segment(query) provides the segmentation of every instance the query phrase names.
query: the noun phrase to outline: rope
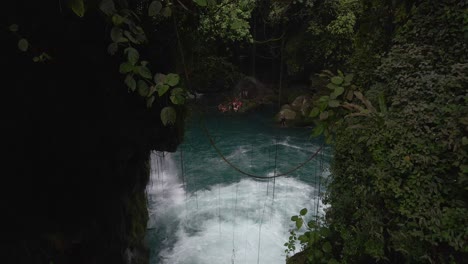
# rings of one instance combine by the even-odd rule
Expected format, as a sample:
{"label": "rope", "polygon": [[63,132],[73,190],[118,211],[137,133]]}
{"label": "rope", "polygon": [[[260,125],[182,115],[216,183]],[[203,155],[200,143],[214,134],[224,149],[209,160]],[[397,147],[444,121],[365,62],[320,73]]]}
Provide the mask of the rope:
{"label": "rope", "polygon": [[253,174],[245,171],[241,169],[228,160],[222,153],[220,149],[218,148],[208,130],[205,125],[203,121],[201,119],[200,123],[205,134],[209,140],[210,143],[220,157],[231,167],[238,172],[244,175],[252,178],[263,179],[267,179],[276,178],[284,176],[286,176],[297,170],[301,168],[316,157],[321,151],[323,147],[323,144],[319,147],[317,151],[315,152],[308,158],[303,162],[283,173],[277,174],[273,176],[265,176]]}

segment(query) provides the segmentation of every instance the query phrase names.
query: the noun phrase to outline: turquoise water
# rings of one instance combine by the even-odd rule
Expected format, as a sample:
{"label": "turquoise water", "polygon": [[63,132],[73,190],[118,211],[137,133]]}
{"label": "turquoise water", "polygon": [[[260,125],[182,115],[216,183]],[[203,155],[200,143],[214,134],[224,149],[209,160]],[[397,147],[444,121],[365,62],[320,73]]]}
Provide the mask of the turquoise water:
{"label": "turquoise water", "polygon": [[[320,148],[321,141],[309,139],[311,128],[282,128],[273,122],[274,111],[267,108],[254,113],[240,114],[223,114],[215,112],[203,115],[203,122],[198,114],[188,120],[184,142],[176,153],[153,153],[151,163],[152,167],[151,182],[147,188],[150,218],[148,225],[147,240],[151,258],[150,263],[191,264],[230,263],[285,263],[284,243],[288,240],[289,230],[294,227],[289,218],[304,207],[314,214],[317,210],[318,182],[326,181],[327,169],[320,175],[320,159],[326,169],[327,152],[286,177],[281,177],[274,180],[261,180],[250,178],[236,171],[220,158],[211,145],[201,126],[202,121],[206,126],[219,149],[228,160],[246,172],[263,176],[271,176],[279,173],[287,171],[303,162]],[[323,212],[323,205],[319,202],[318,213]]]}

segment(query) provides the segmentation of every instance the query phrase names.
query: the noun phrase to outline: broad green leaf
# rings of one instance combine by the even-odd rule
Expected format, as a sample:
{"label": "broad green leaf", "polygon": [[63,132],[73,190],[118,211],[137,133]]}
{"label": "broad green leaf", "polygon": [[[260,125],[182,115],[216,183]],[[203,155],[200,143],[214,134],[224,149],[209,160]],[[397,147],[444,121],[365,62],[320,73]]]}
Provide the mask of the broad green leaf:
{"label": "broad green leaf", "polygon": [[84,16],[85,10],[84,4],[83,0],[71,0],[71,8],[72,10],[77,16],[82,17]]}
{"label": "broad green leaf", "polygon": [[329,106],[333,108],[338,107],[340,104],[341,103],[337,100],[330,100],[328,104],[328,106]]}
{"label": "broad green leaf", "polygon": [[120,65],[119,72],[124,74],[127,73],[132,72],[130,71],[134,70],[134,66],[131,64],[127,62],[125,62]]}
{"label": "broad green leaf", "polygon": [[123,32],[121,28],[114,26],[111,30],[111,31],[110,35],[113,42],[123,42],[121,41],[123,37]]}
{"label": "broad green leaf", "polygon": [[309,115],[309,117],[315,117],[319,115],[320,111],[317,107],[314,107],[311,111]]}
{"label": "broad green leaf", "polygon": [[153,1],[149,6],[148,10],[148,14],[150,17],[154,17],[159,14],[162,8],[162,5],[160,1]]}
{"label": "broad green leaf", "polygon": [[152,96],[148,98],[147,101],[147,107],[150,108],[151,108],[154,101],[155,101],[155,97],[153,96]]}
{"label": "broad green leaf", "polygon": [[328,253],[330,253],[332,249],[332,247],[330,243],[330,241],[329,243],[328,241],[324,243],[322,247],[323,252]]}
{"label": "broad green leaf", "polygon": [[185,97],[182,95],[178,94],[174,94],[170,96],[170,99],[173,104],[177,105],[181,105],[185,103]]}
{"label": "broad green leaf", "polygon": [[139,51],[134,48],[130,47],[124,50],[127,55],[128,60],[131,64],[135,65],[138,62],[139,58]]}
{"label": "broad green leaf", "polygon": [[343,78],[339,76],[335,76],[331,78],[331,82],[336,85],[339,85],[343,83]]}
{"label": "broad green leaf", "polygon": [[353,78],[354,78],[354,74],[347,74],[344,79],[345,81],[345,82],[349,83],[352,82]]}
{"label": "broad green leaf", "polygon": [[342,94],[343,94],[345,89],[342,87],[337,87],[334,92],[336,95],[337,96],[341,95]]}
{"label": "broad green leaf", "polygon": [[157,84],[156,89],[158,91],[158,95],[161,97],[162,96],[167,92],[170,87],[168,85],[162,84]]}
{"label": "broad green leaf", "polygon": [[176,88],[172,90],[171,93],[170,99],[172,102],[173,103],[177,105],[180,105],[185,103],[185,93],[183,89],[181,88]]}
{"label": "broad green leaf", "polygon": [[164,17],[170,17],[172,15],[172,11],[170,7],[169,6],[165,6],[167,7],[163,8],[162,13]]}
{"label": "broad green leaf", "polygon": [[324,130],[324,125],[325,124],[321,123],[314,127],[311,137],[316,137],[322,134]]}
{"label": "broad green leaf", "polygon": [[320,111],[324,111],[328,106],[328,99],[327,101],[319,102],[319,105],[318,106]]}
{"label": "broad green leaf", "polygon": [[149,92],[149,88],[146,82],[142,80],[139,80],[138,83],[137,87],[139,95],[143,97],[147,97]]}
{"label": "broad green leaf", "polygon": [[319,102],[328,102],[329,98],[329,96],[322,96],[319,98]]}
{"label": "broad green leaf", "polygon": [[153,78],[152,77],[152,74],[150,70],[147,67],[143,66],[139,66],[137,68],[138,70],[138,74],[144,78],[149,79]]}
{"label": "broad green leaf", "polygon": [[291,217],[291,221],[297,221],[299,219],[297,215],[295,215]]}
{"label": "broad green leaf", "polygon": [[303,219],[302,218],[298,218],[300,219],[297,219],[296,224],[297,229],[300,229],[302,227],[303,223]]}
{"label": "broad green leaf", "polygon": [[207,0],[193,0],[196,4],[203,7],[207,6]]}
{"label": "broad green leaf", "polygon": [[332,89],[330,90],[334,90],[338,87],[340,87],[332,83],[328,83],[330,84],[327,84],[327,88]]}
{"label": "broad green leaf", "polygon": [[131,91],[135,91],[136,87],[136,82],[132,75],[133,74],[128,74],[125,79],[124,81],[127,86]]}
{"label": "broad green leaf", "polygon": [[306,235],[300,235],[298,238],[299,241],[304,244],[305,243],[307,243],[309,239]]}
{"label": "broad green leaf", "polygon": [[166,76],[166,80],[165,81],[168,85],[173,86],[177,85],[179,82],[179,76],[180,75],[171,73]]}
{"label": "broad green leaf", "polygon": [[340,77],[344,77],[344,75],[342,71],[338,70],[337,71]]}
{"label": "broad green leaf", "polygon": [[18,45],[19,50],[20,50],[24,52],[26,52],[27,51],[29,47],[29,43],[28,43],[27,39],[23,38],[19,40]]}
{"label": "broad green leaf", "polygon": [[305,215],[307,214],[307,209],[306,208],[302,208],[304,209],[300,210],[300,215],[304,216]]}
{"label": "broad green leaf", "polygon": [[125,18],[117,14],[114,14],[112,17],[112,21],[115,26],[119,26],[123,24],[125,20]]}
{"label": "broad green leaf", "polygon": [[115,5],[113,0],[102,0],[99,5],[99,9],[105,14],[109,16],[110,15],[116,12],[116,10]]}
{"label": "broad green leaf", "polygon": [[162,123],[166,126],[170,124],[174,124],[176,120],[177,114],[176,116],[176,112],[174,108],[170,106],[166,107],[164,107],[161,111],[160,115]]}
{"label": "broad green leaf", "polygon": [[12,24],[9,26],[9,30],[12,32],[17,32],[19,28],[20,27],[16,24]]}
{"label": "broad green leaf", "polygon": [[118,50],[118,44],[114,42],[113,42],[110,44],[109,45],[107,50],[110,55],[114,55]]}
{"label": "broad green leaf", "polygon": [[320,120],[326,120],[329,116],[329,115],[328,111],[325,111],[319,114],[321,115],[319,116]]}
{"label": "broad green leaf", "polygon": [[166,75],[160,73],[156,73],[154,76],[154,82],[157,84],[161,83],[165,83],[166,77]]}
{"label": "broad green leaf", "polygon": [[467,137],[463,137],[462,140],[462,145],[468,145],[468,138]]}

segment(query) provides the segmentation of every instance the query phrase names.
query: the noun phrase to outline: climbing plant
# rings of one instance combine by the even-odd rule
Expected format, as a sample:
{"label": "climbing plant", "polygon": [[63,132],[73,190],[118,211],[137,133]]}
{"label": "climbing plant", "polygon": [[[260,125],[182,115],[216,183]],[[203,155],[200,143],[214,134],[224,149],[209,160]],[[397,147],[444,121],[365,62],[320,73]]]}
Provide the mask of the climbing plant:
{"label": "climbing plant", "polygon": [[318,120],[314,135],[325,134],[334,146],[334,157],[331,169],[332,173],[325,200],[330,206],[326,213],[325,226],[337,234],[331,241],[335,259],[341,263],[463,263],[467,260],[468,248],[466,193],[468,180],[467,132],[468,101],[466,73],[467,69],[466,37],[467,33],[466,2],[448,1],[429,1],[412,5],[409,15],[394,18],[400,25],[397,29],[388,53],[379,60],[379,66],[374,68],[371,83],[368,87],[344,85],[347,74],[325,72],[324,77],[329,78],[331,94],[320,98],[311,113]]}

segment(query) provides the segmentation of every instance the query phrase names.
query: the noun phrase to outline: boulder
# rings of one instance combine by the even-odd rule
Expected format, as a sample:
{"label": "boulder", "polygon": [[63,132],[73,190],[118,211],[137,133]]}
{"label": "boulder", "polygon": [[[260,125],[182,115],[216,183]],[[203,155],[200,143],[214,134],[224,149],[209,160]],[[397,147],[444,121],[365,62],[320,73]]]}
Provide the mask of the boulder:
{"label": "boulder", "polygon": [[297,115],[298,114],[294,111],[290,109],[284,109],[280,111],[278,115],[278,120],[282,117],[280,116],[284,116],[286,120],[295,120]]}
{"label": "boulder", "polygon": [[301,115],[307,117],[309,113],[311,108],[312,108],[312,100],[309,96],[303,95],[296,97],[293,101],[291,105],[292,109],[303,114]]}
{"label": "boulder", "polygon": [[286,104],[282,106],[281,109],[282,110],[286,109],[291,110],[293,110],[291,106],[288,104]]}

